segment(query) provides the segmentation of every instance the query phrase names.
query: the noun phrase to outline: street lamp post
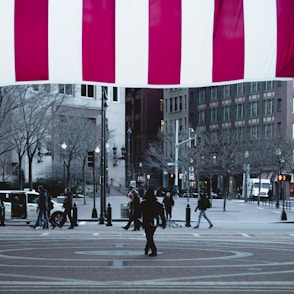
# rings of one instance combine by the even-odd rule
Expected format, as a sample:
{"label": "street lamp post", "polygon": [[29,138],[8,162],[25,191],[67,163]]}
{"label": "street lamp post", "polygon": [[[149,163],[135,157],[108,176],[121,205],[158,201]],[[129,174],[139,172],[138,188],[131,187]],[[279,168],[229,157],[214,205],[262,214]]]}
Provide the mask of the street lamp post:
{"label": "street lamp post", "polygon": [[250,166],[248,162],[249,156],[249,152],[247,151],[245,151],[244,157],[245,161],[244,166],[245,181],[244,188],[244,201],[247,202],[248,200],[248,178]]}
{"label": "street lamp post", "polygon": [[[174,169],[174,173],[175,175],[173,192],[177,193],[178,191],[178,170],[179,152],[179,146],[181,145],[189,142],[189,146],[190,144],[190,143],[193,139],[193,137],[191,137],[191,133],[194,133],[194,129],[193,128],[189,128],[188,133],[189,131],[189,137],[188,139],[181,142],[179,142],[179,136],[178,138],[179,128],[179,120],[176,120],[175,131],[175,156]],[[196,134],[194,138],[195,142],[195,146],[196,144]]]}
{"label": "street lamp post", "polygon": [[66,186],[66,168],[65,157],[65,153],[67,146],[65,142],[63,142],[61,146],[63,150],[63,168],[64,166],[63,172],[64,182],[64,186]]}
{"label": "street lamp post", "polygon": [[106,134],[106,111],[107,105],[106,100],[107,100],[105,87],[102,87],[101,108],[101,133],[102,131],[101,138],[101,178],[100,176],[101,182],[100,205],[100,211],[99,224],[104,224],[105,216],[104,214],[105,210],[104,210],[106,198],[106,148],[105,144]]}
{"label": "street lamp post", "polygon": [[127,135],[127,157],[128,161],[126,162],[128,162],[127,171],[127,183],[128,191],[130,191],[130,184],[131,168],[130,169],[131,162],[131,156],[130,147],[131,149],[130,142],[130,137],[132,133],[132,131],[130,125],[128,126]]}
{"label": "street lamp post", "polygon": [[[282,206],[281,220],[287,220],[287,215],[285,209],[285,193],[283,185],[284,181],[278,177],[278,196],[276,204],[276,207],[279,208],[279,202],[282,195],[283,208]],[[279,160],[279,171],[278,175],[282,174],[282,165],[284,164],[285,160],[284,158],[281,158],[281,150],[279,149],[276,150],[276,155],[278,156]]]}

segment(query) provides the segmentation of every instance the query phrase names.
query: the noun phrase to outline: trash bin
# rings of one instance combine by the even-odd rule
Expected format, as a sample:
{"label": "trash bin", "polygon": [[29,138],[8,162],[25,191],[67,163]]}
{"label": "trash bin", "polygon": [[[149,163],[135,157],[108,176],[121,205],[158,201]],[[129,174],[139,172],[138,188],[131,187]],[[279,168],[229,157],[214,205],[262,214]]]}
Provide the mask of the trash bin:
{"label": "trash bin", "polygon": [[120,204],[121,212],[121,218],[129,218],[129,207],[127,202],[122,203]]}

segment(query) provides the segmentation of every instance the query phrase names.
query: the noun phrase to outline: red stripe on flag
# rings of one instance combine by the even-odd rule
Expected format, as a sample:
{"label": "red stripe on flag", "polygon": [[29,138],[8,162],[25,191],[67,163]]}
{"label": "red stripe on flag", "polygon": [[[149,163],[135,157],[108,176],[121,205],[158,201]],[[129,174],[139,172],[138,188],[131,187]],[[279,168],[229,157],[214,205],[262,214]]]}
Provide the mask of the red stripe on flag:
{"label": "red stripe on flag", "polygon": [[15,0],[14,36],[15,40],[15,67],[16,81],[48,80],[49,76],[48,61],[48,0]]}
{"label": "red stripe on flag", "polygon": [[276,77],[294,77],[294,19],[293,15],[294,9],[294,0],[276,0],[277,10],[277,50],[276,73]]}
{"label": "red stripe on flag", "polygon": [[214,22],[213,41],[213,61],[212,78],[213,82],[227,81],[241,79],[244,77],[244,60],[245,56],[244,41],[244,27],[243,4],[243,0],[215,0]]}
{"label": "red stripe on flag", "polygon": [[181,0],[149,0],[149,57],[148,64],[149,62],[148,75],[148,84],[180,84],[181,54]]}
{"label": "red stripe on flag", "polygon": [[90,81],[115,83],[115,0],[83,0],[83,17],[82,40],[82,62],[83,80]]}

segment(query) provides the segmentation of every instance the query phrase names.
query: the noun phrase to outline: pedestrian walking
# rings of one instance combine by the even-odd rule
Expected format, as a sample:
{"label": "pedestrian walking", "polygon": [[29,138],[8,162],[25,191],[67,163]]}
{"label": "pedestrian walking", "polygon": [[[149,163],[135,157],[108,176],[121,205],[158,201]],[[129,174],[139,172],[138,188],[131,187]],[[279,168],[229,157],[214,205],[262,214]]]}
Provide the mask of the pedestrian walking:
{"label": "pedestrian walking", "polygon": [[143,225],[145,232],[146,240],[145,251],[145,255],[148,255],[150,249],[151,251],[150,256],[157,256],[157,248],[154,241],[154,234],[159,223],[155,223],[155,220],[161,219],[161,226],[164,230],[166,226],[166,219],[164,213],[163,206],[157,199],[154,194],[154,189],[148,189],[143,200],[140,205],[140,208],[142,212],[143,220]]}
{"label": "pedestrian walking", "polygon": [[73,206],[73,196],[69,187],[68,186],[65,190],[64,194],[65,198],[63,204],[64,211],[62,220],[60,224],[59,225],[60,229],[64,225],[68,217],[70,221],[70,227],[67,229],[74,229],[74,225],[72,216],[71,214]]}
{"label": "pedestrian walking", "polygon": [[209,200],[206,196],[203,191],[200,191],[200,199],[198,200],[198,204],[196,208],[195,207],[195,212],[199,209],[198,224],[193,228],[199,228],[200,224],[200,223],[202,216],[208,221],[209,225],[209,229],[213,227],[213,225],[209,219],[206,214],[206,209],[211,207],[211,204]]}
{"label": "pedestrian walking", "polygon": [[0,226],[5,226],[5,207],[3,199],[0,199]]}
{"label": "pedestrian walking", "polygon": [[47,194],[46,194],[43,186],[39,184],[38,189],[39,194],[38,201],[38,215],[37,220],[33,228],[40,228],[47,229],[49,228],[48,209],[48,205]]}
{"label": "pedestrian walking", "polygon": [[165,195],[163,199],[163,202],[165,210],[165,215],[167,220],[170,220],[172,217],[172,207],[174,206],[174,202],[173,197],[172,197],[170,192],[168,190]]}
{"label": "pedestrian walking", "polygon": [[134,231],[139,231],[142,224],[140,220],[139,219],[141,214],[140,211],[140,198],[138,194],[135,190],[132,190],[129,194],[129,198],[131,199],[129,203],[129,212],[130,210],[129,220],[126,226],[122,227],[123,229],[128,230],[132,223],[133,221],[134,223]]}

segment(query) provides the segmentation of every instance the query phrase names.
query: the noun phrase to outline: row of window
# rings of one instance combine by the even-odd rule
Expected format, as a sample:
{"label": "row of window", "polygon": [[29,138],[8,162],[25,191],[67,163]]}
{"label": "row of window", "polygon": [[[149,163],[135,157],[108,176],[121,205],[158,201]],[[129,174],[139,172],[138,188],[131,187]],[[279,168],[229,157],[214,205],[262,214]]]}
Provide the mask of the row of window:
{"label": "row of window", "polygon": [[[206,101],[206,92],[208,95],[208,97],[210,101],[214,101],[218,99],[219,98],[229,98],[233,96],[234,93],[236,97],[237,96],[240,96],[245,95],[246,85],[248,88],[248,94],[253,94],[259,92],[262,84],[262,88],[267,91],[275,89],[274,88],[274,81],[265,81],[267,82],[259,83],[261,82],[242,83],[231,85],[227,85],[215,87],[204,88],[197,90],[196,94],[197,96],[196,98],[199,104],[207,102]],[[191,96],[193,96],[193,92],[191,92]]]}
{"label": "row of window", "polygon": [[[231,129],[223,129],[223,134],[221,135],[225,138],[228,137],[228,142],[231,142],[233,137],[236,141],[238,141],[247,138],[251,140],[262,138],[270,139],[274,137],[275,132],[280,134],[281,128],[281,123],[277,123],[276,128],[275,130],[275,126],[274,123],[269,123],[271,124],[264,124],[263,126],[255,125],[244,127],[245,126],[239,127],[235,127],[233,132],[233,134]],[[210,139],[212,144],[217,144],[218,140],[218,132],[217,130],[215,131],[211,131],[210,135]]]}
{"label": "row of window", "polygon": [[187,109],[187,98],[185,94],[183,98],[183,96],[175,97],[171,97],[167,99],[165,99],[165,107],[166,107],[165,111],[168,112],[173,112],[182,111]]}
{"label": "row of window", "polygon": [[[80,93],[81,97],[94,98],[96,98],[96,94],[95,87],[94,85],[82,84],[80,89]],[[58,84],[58,93],[63,94],[64,94],[71,96],[75,96],[75,92],[76,88],[74,84]],[[44,91],[48,93],[52,90],[50,84],[46,84],[42,85],[32,85],[33,91],[39,91],[41,86],[42,88],[43,86]],[[118,91],[117,87],[113,87],[113,94],[112,101],[114,102],[118,102]],[[109,98],[108,87],[102,87],[102,94]]]}
{"label": "row of window", "polygon": [[[217,123],[219,120],[224,121],[229,121],[233,119],[238,120],[245,118],[245,106],[246,108],[245,102],[241,104],[237,104],[233,106],[231,105],[225,105],[221,107],[221,111],[219,108],[211,108],[209,111],[209,123]],[[248,118],[254,118],[259,116],[260,112],[260,106],[259,101],[253,101],[248,103],[247,108],[248,106]],[[263,115],[274,115],[274,107],[275,99],[267,99],[263,101]],[[203,126],[206,122],[206,110],[198,110],[198,124]],[[281,111],[282,100],[278,98],[277,103],[277,112]],[[232,109],[234,109],[234,113],[232,113]],[[219,118],[219,114],[221,114],[220,120]]]}

